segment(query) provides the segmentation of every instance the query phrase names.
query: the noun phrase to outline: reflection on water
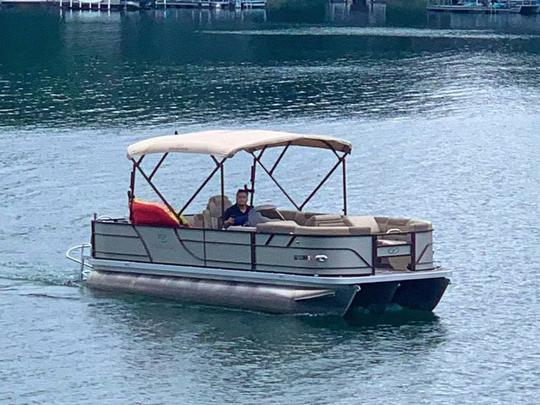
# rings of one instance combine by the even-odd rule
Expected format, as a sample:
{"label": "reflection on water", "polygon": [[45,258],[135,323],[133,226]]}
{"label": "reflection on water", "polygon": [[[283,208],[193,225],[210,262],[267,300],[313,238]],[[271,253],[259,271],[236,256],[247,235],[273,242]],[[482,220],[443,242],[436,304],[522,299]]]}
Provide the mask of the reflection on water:
{"label": "reflection on water", "polygon": [[[45,8],[0,8],[0,336],[2,363],[0,402],[13,403],[319,403],[528,403],[538,389],[537,296],[539,229],[538,225],[540,125],[540,16],[427,14],[424,1],[388,1],[371,9],[363,3],[329,3],[324,0],[274,0],[265,11],[154,10],[138,13],[63,13]],[[63,258],[66,247],[88,240],[91,213],[125,216],[129,168],[125,146],[150,135],[213,128],[248,127],[339,135],[353,142],[354,148],[349,164],[349,208],[353,213],[427,218],[434,222],[436,260],[456,273],[434,316],[398,311],[379,317],[347,319],[273,316],[92,292],[62,284],[77,277],[77,268]],[[278,177],[295,195],[304,195],[317,178],[309,172],[312,163],[327,164],[303,150],[282,164]],[[179,204],[199,181],[204,163],[200,155],[184,170],[168,165],[161,180]],[[239,184],[245,184],[249,166],[240,155],[229,164],[226,193],[232,195]],[[340,185],[329,180],[309,209],[333,212]],[[287,200],[262,181],[257,193],[283,208]],[[193,209],[202,210],[203,200],[216,192],[211,183]]]}
{"label": "reflection on water", "polygon": [[[197,386],[212,382],[206,389],[206,396],[218,398],[228,391],[227,386],[233,385],[248,395],[262,388],[298,380],[308,380],[314,385],[331,386],[344,379],[360,380],[373,377],[394,364],[396,355],[405,356],[411,361],[420,360],[445,342],[445,329],[434,315],[431,319],[402,321],[398,323],[365,324],[361,322],[353,323],[336,318],[322,317],[300,317],[263,315],[241,311],[230,311],[198,306],[185,306],[164,301],[127,297],[121,301],[102,296],[98,303],[89,307],[88,317],[93,320],[90,326],[96,334],[103,333],[104,325],[115,325],[112,333],[122,340],[118,347],[130,347],[142,352],[142,363],[152,368],[148,363],[159,355],[171,359],[180,357],[190,359],[184,367],[198,377]],[[291,398],[282,391],[273,400],[277,403]],[[334,393],[319,393],[329,401]],[[333,364],[329,369],[323,364]]]}
{"label": "reflection on water", "polygon": [[[180,9],[144,13],[110,14],[75,12],[60,16],[44,11],[36,15],[40,24],[34,24],[29,16],[12,10],[0,14],[0,36],[4,39],[0,52],[0,125],[6,127],[32,126],[36,123],[57,127],[156,126],[172,122],[183,125],[207,121],[209,117],[224,122],[255,122],[261,119],[287,120],[315,115],[329,119],[362,117],[373,119],[430,113],[437,117],[456,113],[465,114],[480,105],[489,105],[494,111],[511,105],[519,110],[538,103],[537,81],[538,33],[467,29],[374,26],[362,17],[351,26],[286,24],[275,22],[269,8],[267,21],[255,9],[253,13]],[[350,10],[351,14],[369,17],[371,9]],[[518,92],[507,92],[502,88],[522,83]],[[44,36],[48,40],[38,43],[33,39]]]}

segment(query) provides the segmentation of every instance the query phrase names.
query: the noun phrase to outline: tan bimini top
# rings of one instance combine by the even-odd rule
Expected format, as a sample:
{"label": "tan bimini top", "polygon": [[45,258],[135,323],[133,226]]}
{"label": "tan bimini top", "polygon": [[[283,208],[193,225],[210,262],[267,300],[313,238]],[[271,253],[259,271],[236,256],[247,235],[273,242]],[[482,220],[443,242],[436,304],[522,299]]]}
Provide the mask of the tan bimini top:
{"label": "tan bimini top", "polygon": [[349,142],[339,139],[326,136],[301,134],[263,130],[214,130],[156,137],[143,140],[128,146],[128,159],[149,154],[174,152],[185,153],[195,153],[226,157],[231,157],[239,151],[245,151],[250,152],[262,149],[266,147],[274,147],[290,145],[329,149],[342,152],[350,153],[352,146]]}

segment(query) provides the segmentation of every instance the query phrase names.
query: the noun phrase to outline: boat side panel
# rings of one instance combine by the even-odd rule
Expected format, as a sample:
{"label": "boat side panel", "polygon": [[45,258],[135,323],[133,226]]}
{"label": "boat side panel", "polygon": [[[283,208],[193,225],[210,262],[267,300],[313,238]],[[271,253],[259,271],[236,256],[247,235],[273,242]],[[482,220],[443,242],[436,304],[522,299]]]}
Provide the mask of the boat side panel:
{"label": "boat side panel", "polygon": [[[257,248],[257,259],[256,270],[261,271],[277,271],[285,273],[307,274],[330,275],[343,275],[370,274],[373,270],[362,262],[354,252],[343,249],[338,250],[318,249],[297,249],[274,247],[265,247],[263,248]],[[327,262],[320,262],[316,260],[321,256],[327,257]]]}
{"label": "boat side panel", "polygon": [[429,270],[433,268],[433,259],[432,236],[432,232],[419,232],[415,234],[416,243],[415,256],[416,261],[415,270]]}
{"label": "boat side panel", "polygon": [[252,265],[251,234],[248,232],[233,232],[205,231],[206,251],[206,260],[209,265],[219,267],[219,266],[232,267],[240,269],[251,269]]}
{"label": "boat side panel", "polygon": [[148,261],[154,263],[171,264],[183,266],[193,266],[278,272],[293,274],[346,275],[366,275],[372,273],[372,240],[370,236],[328,236],[265,234],[254,234],[250,232],[218,231],[187,228],[165,228],[146,226],[134,226],[123,223],[96,223],[96,232],[94,236],[95,258],[123,260]]}
{"label": "boat side panel", "polygon": [[94,230],[96,235],[110,235],[117,236],[138,237],[134,227],[128,224],[123,224],[111,223],[95,221],[94,224]]}
{"label": "boat side panel", "polygon": [[204,242],[205,238],[204,231],[200,229],[188,228],[179,228],[175,230],[181,240],[193,241]]}
{"label": "boat side panel", "polygon": [[137,230],[144,241],[153,261],[157,263],[193,265],[200,266],[205,266],[204,253],[204,243],[201,235],[197,235],[203,231],[190,232],[189,239],[183,237],[184,233],[180,234],[175,228],[162,228],[137,226]]}
{"label": "boat side panel", "polygon": [[323,237],[293,236],[287,236],[288,242],[285,246],[261,245],[257,244],[256,251],[257,262],[256,269],[262,271],[274,271],[278,270],[285,273],[292,272],[300,274],[339,275],[371,274],[371,237]]}
{"label": "boat side panel", "polygon": [[96,257],[100,257],[101,254],[109,254],[132,255],[137,256],[146,254],[142,241],[137,237],[116,236],[100,234],[95,234],[94,239],[94,252],[96,253]]}
{"label": "boat side panel", "polygon": [[299,236],[293,242],[291,246],[306,248],[311,248],[315,249],[319,248],[338,249],[349,249],[355,252],[358,256],[363,258],[370,267],[372,263],[372,238],[369,236],[357,236],[335,237],[319,237]]}
{"label": "boat side panel", "polygon": [[275,246],[286,247],[293,237],[293,235],[273,234],[256,234],[256,244],[258,245],[271,246]]}

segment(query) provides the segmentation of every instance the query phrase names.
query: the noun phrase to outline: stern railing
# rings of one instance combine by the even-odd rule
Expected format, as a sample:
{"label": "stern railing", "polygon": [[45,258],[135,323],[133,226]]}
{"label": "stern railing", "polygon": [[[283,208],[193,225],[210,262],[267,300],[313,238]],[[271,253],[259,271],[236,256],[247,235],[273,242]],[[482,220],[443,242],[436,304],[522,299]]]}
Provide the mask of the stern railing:
{"label": "stern railing", "polygon": [[[86,262],[91,256],[85,254],[86,252],[86,247],[92,249],[92,244],[88,243],[82,243],[84,244],[77,245],[70,248],[66,251],[65,256],[68,259],[79,264],[80,264],[80,280],[85,281],[89,273],[93,268],[92,264]],[[76,255],[76,251],[80,251],[78,255]]]}

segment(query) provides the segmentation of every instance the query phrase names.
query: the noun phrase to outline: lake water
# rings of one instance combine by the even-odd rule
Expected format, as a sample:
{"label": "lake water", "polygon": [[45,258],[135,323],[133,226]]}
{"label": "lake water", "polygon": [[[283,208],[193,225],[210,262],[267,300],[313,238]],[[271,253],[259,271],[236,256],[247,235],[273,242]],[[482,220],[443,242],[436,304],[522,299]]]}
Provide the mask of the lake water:
{"label": "lake water", "polygon": [[[4,403],[231,403],[246,404],[471,403],[480,404],[537,403],[540,392],[540,311],[538,279],[540,275],[540,17],[426,14],[422,2],[392,2],[369,9],[359,5],[275,1],[265,10],[239,13],[178,10],[120,14],[65,12],[44,8],[0,8],[0,401]],[[89,239],[89,221],[91,214],[124,215],[129,173],[126,146],[151,135],[211,128],[242,128],[248,127],[338,135],[355,143],[349,166],[349,211],[359,214],[403,215],[429,219],[435,224],[435,259],[454,272],[452,283],[432,316],[396,313],[384,318],[348,322],[338,319],[277,316],[189,305],[141,297],[98,293],[68,283],[77,279],[77,267],[62,257],[67,247]],[[278,176],[299,195],[306,195],[324,165],[307,152],[285,161]],[[201,181],[210,163],[201,157],[184,166],[168,166],[163,182],[178,201]],[[330,182],[310,208],[336,210],[339,184]],[[240,159],[229,168],[228,194],[247,181],[248,166]],[[284,206],[284,199],[269,184],[260,186],[258,199]],[[202,210],[205,198],[217,192],[209,189],[193,207]]]}

